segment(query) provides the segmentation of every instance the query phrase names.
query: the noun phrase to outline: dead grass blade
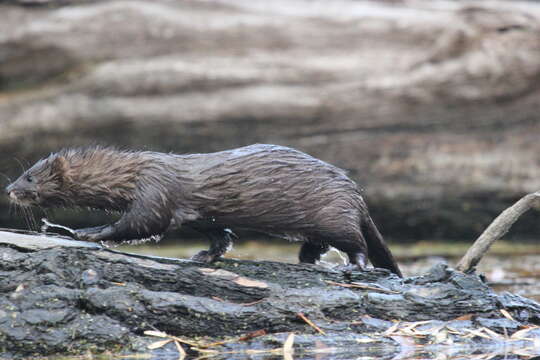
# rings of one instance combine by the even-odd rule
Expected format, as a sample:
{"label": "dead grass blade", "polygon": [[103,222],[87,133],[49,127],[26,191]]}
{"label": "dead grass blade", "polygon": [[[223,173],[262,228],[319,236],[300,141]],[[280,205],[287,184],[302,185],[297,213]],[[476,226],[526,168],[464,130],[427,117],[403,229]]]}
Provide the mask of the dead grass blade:
{"label": "dead grass blade", "polygon": [[349,288],[356,288],[381,292],[391,294],[399,294],[399,292],[383,288],[376,287],[360,283],[354,282],[350,284],[336,282],[328,280],[325,280],[326,283],[332,285],[344,287]]}
{"label": "dead grass blade", "polygon": [[504,309],[500,309],[500,311],[504,317],[512,321],[515,321],[511,315],[508,311]]}
{"label": "dead grass blade", "polygon": [[193,347],[197,347],[201,345],[191,341],[185,340],[181,338],[174,336],[172,336],[160,331],[148,330],[144,332],[145,335],[159,337],[172,339],[171,340],[177,341],[181,343],[184,343]]}
{"label": "dead grass blade", "polygon": [[466,331],[475,336],[481,337],[487,339],[492,339],[491,337],[485,334],[480,330],[467,329],[463,329]]}
{"label": "dead grass blade", "polygon": [[504,340],[505,338],[503,335],[499,334],[492,330],[488,328],[484,327],[483,327],[479,330],[482,330],[487,334],[491,336],[492,338],[500,340]]}
{"label": "dead grass blade", "polygon": [[382,335],[385,336],[389,336],[393,334],[398,328],[400,324],[400,322],[398,321],[384,332],[383,333]]}
{"label": "dead grass blade", "polygon": [[293,359],[292,355],[294,354],[294,347],[293,349],[295,335],[294,333],[290,333],[283,345],[283,356],[285,360],[291,360]]}
{"label": "dead grass blade", "polygon": [[532,326],[518,331],[511,335],[510,339],[515,340],[533,340],[531,339],[526,337],[526,334],[531,330],[539,328],[538,326]]}
{"label": "dead grass blade", "polygon": [[257,330],[242,336],[238,338],[231,339],[220,341],[202,345],[199,346],[201,347],[208,348],[233,342],[246,341],[251,339],[257,337],[263,336],[267,334],[266,330],[262,329],[261,330]]}
{"label": "dead grass blade", "polygon": [[160,348],[173,341],[175,340],[171,339],[167,339],[165,340],[161,340],[153,343],[147,346],[148,349],[153,350],[159,348]]}
{"label": "dead grass blade", "polygon": [[178,341],[174,341],[175,344],[179,354],[179,360],[184,360],[187,355],[187,354],[181,345]]}

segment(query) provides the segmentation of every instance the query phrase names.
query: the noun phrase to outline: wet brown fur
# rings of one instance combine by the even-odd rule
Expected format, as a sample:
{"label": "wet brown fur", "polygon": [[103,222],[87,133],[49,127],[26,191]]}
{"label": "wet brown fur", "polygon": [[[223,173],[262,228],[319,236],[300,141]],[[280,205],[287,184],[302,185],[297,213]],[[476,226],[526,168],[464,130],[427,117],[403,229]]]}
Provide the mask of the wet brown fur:
{"label": "wet brown fur", "polygon": [[[7,189],[15,202],[37,204],[44,206],[77,206],[120,211],[125,213],[117,223],[77,231],[79,239],[95,241],[106,240],[120,241],[144,238],[163,233],[169,227],[189,226],[206,234],[211,240],[210,250],[197,254],[196,260],[211,261],[224,254],[232,239],[229,229],[245,228],[304,242],[300,254],[300,261],[313,263],[332,246],[347,253],[352,264],[362,268],[367,255],[375,266],[385,267],[401,276],[397,265],[370,217],[366,206],[355,183],[347,177],[344,171],[296,150],[280,146],[258,144],[232,150],[206,154],[179,155],[150,152],[134,152],[98,147],[80,149],[64,149],[38,162]],[[24,183],[29,174],[33,181]]]}

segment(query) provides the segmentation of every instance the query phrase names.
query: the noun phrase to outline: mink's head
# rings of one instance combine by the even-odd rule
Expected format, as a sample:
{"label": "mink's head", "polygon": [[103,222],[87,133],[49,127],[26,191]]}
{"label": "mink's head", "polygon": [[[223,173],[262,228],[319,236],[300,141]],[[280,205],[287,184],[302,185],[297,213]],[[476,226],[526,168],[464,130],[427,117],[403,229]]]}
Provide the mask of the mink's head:
{"label": "mink's head", "polygon": [[38,205],[42,207],[84,207],[98,209],[124,211],[134,199],[137,180],[141,168],[148,164],[153,165],[156,161],[148,161],[138,153],[118,151],[112,148],[95,147],[64,149],[39,161],[6,188],[11,201],[17,205],[24,206]]}
{"label": "mink's head", "polygon": [[66,181],[67,161],[64,156],[56,154],[52,154],[48,157],[39,161],[26,171],[15,181],[7,186],[6,190],[11,201],[16,204],[22,206],[40,205],[49,206],[60,205],[64,202],[63,189]]}

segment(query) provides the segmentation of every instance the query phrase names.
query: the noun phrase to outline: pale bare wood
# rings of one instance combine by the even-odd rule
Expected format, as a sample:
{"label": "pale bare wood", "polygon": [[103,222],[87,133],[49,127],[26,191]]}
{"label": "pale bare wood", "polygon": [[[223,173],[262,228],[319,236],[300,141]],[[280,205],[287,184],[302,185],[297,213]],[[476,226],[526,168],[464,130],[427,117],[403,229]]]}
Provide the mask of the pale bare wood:
{"label": "pale bare wood", "polygon": [[505,210],[493,221],[468,250],[459,262],[456,268],[460,271],[467,272],[473,270],[494,242],[506,234],[517,219],[532,207],[537,206],[540,202],[540,191],[529,194],[523,197],[513,205]]}

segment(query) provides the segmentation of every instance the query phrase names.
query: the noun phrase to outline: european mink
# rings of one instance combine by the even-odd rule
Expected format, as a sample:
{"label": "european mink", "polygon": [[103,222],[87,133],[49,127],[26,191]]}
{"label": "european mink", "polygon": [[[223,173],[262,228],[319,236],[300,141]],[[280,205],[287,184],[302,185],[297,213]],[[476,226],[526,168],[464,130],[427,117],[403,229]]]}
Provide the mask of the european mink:
{"label": "european mink", "polygon": [[79,240],[94,241],[108,240],[121,241],[146,238],[164,233],[168,228],[187,226],[204,234],[210,239],[210,248],[195,255],[192,259],[203,262],[211,262],[224,254],[232,243],[232,229],[243,228],[303,242],[298,256],[301,263],[315,263],[331,246],[347,253],[351,268],[364,269],[367,256],[374,266],[385,268],[400,276],[400,270],[372,219],[356,184],[346,176],[345,171],[294,149],[273,145],[257,144],[231,150],[205,154],[179,155],[145,151],[125,151],[104,147],[64,149],[37,162],[6,189],[12,202],[23,206],[36,205],[47,207],[85,207],[123,212],[122,217],[115,223],[96,227],[76,230],[75,235]]}

